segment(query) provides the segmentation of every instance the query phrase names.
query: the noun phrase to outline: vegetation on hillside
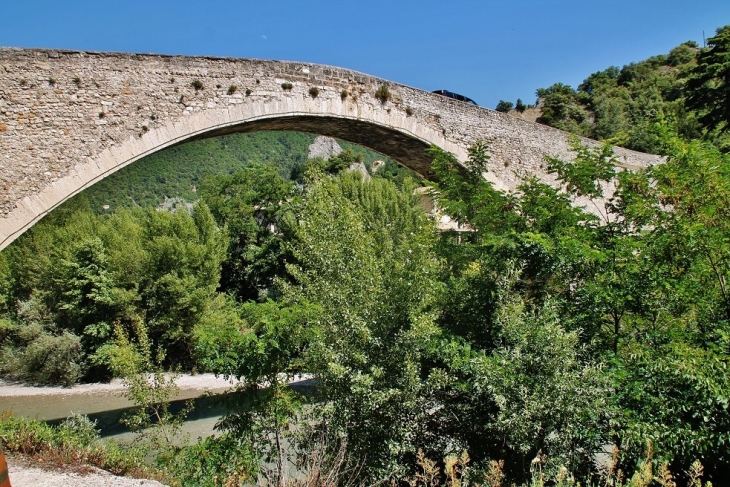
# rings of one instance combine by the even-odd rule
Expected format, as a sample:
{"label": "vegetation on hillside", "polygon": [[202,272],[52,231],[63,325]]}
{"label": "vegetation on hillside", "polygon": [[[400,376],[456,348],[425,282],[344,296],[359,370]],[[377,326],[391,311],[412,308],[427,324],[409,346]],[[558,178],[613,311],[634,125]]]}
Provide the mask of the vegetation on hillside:
{"label": "vegetation on hillside", "polygon": [[[98,214],[123,208],[151,208],[162,204],[166,201],[180,199],[190,202],[199,200],[198,191],[206,178],[216,175],[231,175],[251,165],[274,165],[282,178],[295,179],[305,166],[308,149],[316,135],[298,132],[265,131],[260,132],[236,134],[189,142],[154,153],[114,173],[83,192],[78,198],[88,200],[90,208]],[[337,141],[343,149],[348,150],[361,157],[368,168],[374,160],[385,160],[387,172],[395,176],[401,172],[392,160],[357,145],[342,141]]]}
{"label": "vegetation on hillside", "polygon": [[[730,98],[730,83],[728,79],[730,64],[727,57],[730,50],[730,25],[717,30],[716,35],[707,39],[707,47],[701,49],[694,40],[686,42],[672,49],[667,53],[621,67],[613,66],[590,75],[576,89],[560,82],[537,90],[538,122],[583,136],[644,152],[662,153],[661,139],[652,128],[657,122],[666,122],[674,126],[680,136],[688,140],[699,138],[711,141],[724,150],[730,149],[728,102]],[[501,101],[497,108],[503,112],[512,109],[512,102]]]}

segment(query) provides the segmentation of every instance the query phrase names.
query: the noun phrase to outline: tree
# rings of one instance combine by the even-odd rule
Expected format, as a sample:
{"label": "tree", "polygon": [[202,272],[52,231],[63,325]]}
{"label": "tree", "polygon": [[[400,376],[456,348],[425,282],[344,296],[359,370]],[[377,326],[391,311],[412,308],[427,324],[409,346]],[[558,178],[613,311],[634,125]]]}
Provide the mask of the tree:
{"label": "tree", "polygon": [[507,113],[513,109],[514,105],[513,103],[508,101],[502,100],[500,100],[497,105],[496,104],[495,110],[499,112]]}
{"label": "tree", "polygon": [[291,216],[284,219],[292,239],[287,245],[296,261],[288,267],[295,281],[284,289],[285,302],[316,304],[320,309],[305,355],[305,368],[318,378],[318,389],[329,404],[326,424],[347,438],[347,463],[352,466],[364,463],[363,474],[373,481],[384,480],[406,468],[409,453],[415,452],[413,441],[420,427],[419,417],[425,411],[421,394],[421,357],[429,335],[435,331],[431,309],[435,302],[438,261],[432,253],[434,228],[408,189],[400,192],[394,184],[379,178],[364,182],[358,172],[345,172],[333,179],[316,172],[309,175],[310,186],[302,201],[293,206]]}
{"label": "tree", "polygon": [[282,178],[274,165],[252,165],[233,175],[220,175],[207,179],[201,189],[201,194],[219,226],[227,232],[229,239],[227,257],[223,263],[221,289],[232,293],[242,301],[264,297],[272,290],[274,277],[284,274],[283,263],[285,259],[281,246],[281,238],[276,234],[282,205],[292,194],[292,185]]}
{"label": "tree", "polygon": [[686,83],[686,105],[691,109],[700,112],[699,120],[705,127],[711,131],[717,130],[722,132],[730,130],[730,25],[717,29],[715,36],[706,40],[710,49],[701,51],[697,58],[697,65],[690,70]]}

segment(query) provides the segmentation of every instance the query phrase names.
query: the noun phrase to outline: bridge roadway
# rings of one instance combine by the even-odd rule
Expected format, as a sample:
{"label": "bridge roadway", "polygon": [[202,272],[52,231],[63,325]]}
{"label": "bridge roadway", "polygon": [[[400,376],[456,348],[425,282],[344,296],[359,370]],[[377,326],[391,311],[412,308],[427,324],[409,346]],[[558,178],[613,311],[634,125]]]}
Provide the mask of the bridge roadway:
{"label": "bridge roadway", "polygon": [[[521,174],[532,173],[549,182],[550,178],[544,171],[544,155],[570,158],[566,132],[354,71],[309,63],[243,59],[34,49],[0,48],[0,249],[5,247],[42,217],[70,197],[125,166],[149,154],[192,139],[259,130],[297,130],[336,137],[365,146],[390,157],[426,177],[432,176],[426,149],[431,143],[455,154],[462,162],[467,156],[467,148],[478,139],[490,141],[492,162],[488,177],[501,188],[514,188]],[[658,157],[617,148],[621,166],[640,167],[659,162]]]}

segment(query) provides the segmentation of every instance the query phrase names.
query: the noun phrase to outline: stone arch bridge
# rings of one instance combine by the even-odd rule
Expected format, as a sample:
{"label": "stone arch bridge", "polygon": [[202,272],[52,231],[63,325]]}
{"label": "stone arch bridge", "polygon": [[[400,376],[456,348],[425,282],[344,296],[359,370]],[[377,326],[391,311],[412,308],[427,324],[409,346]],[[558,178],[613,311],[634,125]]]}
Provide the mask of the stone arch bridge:
{"label": "stone arch bridge", "polygon": [[[433,143],[465,160],[468,147],[479,139],[490,141],[493,165],[490,176],[500,187],[511,188],[517,183],[516,172],[531,172],[547,179],[542,165],[545,154],[568,158],[567,133],[503,114],[346,69],[306,63],[240,59],[34,49],[0,48],[0,250],[63,201],[130,163],[163,148],[197,138],[261,130],[297,130],[336,137],[366,146],[390,157],[426,177],[431,176],[430,161],[424,149]],[[618,154],[627,166],[642,166],[659,161],[654,156],[618,149]]]}

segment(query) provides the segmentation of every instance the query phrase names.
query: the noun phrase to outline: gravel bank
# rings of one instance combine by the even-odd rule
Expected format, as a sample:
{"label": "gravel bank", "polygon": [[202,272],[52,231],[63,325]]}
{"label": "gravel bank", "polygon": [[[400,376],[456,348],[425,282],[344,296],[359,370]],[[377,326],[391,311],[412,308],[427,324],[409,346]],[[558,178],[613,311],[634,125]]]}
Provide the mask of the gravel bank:
{"label": "gravel bank", "polygon": [[[71,387],[60,387],[56,386],[38,387],[15,383],[0,379],[0,397],[30,396],[74,395],[95,394],[107,392],[112,393],[120,392],[124,390],[123,382],[117,378],[109,383],[78,384]],[[213,374],[199,374],[195,375],[183,374],[176,381],[181,391],[220,391],[233,387],[235,380],[227,380],[222,377],[217,377]]]}
{"label": "gravel bank", "polygon": [[88,467],[88,473],[67,472],[56,469],[43,469],[33,465],[28,460],[15,456],[9,456],[7,460],[9,469],[9,476],[13,487],[144,487],[165,487],[160,482],[143,479],[137,479],[115,476],[98,468]]}

